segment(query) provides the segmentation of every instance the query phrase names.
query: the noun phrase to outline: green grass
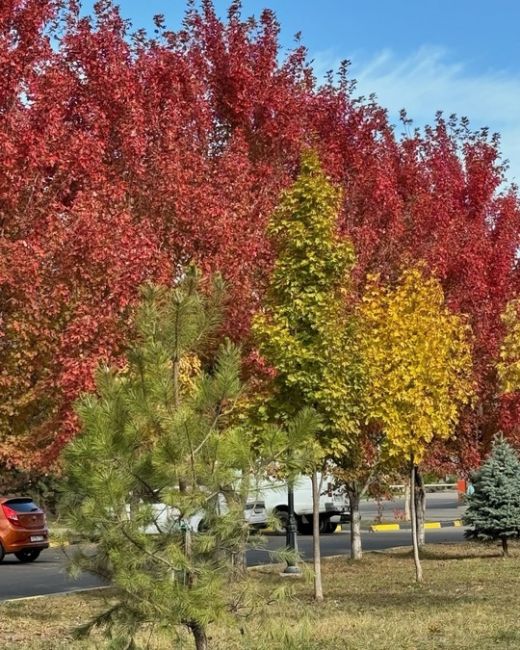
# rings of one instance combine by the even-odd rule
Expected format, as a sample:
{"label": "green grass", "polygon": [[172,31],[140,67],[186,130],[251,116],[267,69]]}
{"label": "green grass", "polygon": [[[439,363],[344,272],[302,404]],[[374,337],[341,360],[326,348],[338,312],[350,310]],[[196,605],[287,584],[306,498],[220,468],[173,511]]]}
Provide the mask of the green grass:
{"label": "green grass", "polygon": [[[423,550],[424,585],[415,585],[413,563],[408,549],[367,554],[361,563],[353,563],[344,558],[324,560],[325,603],[317,605],[312,599],[312,585],[304,580],[281,579],[274,566],[249,570],[252,587],[257,592],[255,607],[241,611],[240,623],[236,626],[212,625],[210,629],[211,647],[217,650],[297,650],[388,650],[473,649],[520,648],[520,591],[519,587],[520,546],[513,545],[510,559],[502,559],[498,547],[462,544],[449,546],[428,546]],[[70,630],[102,609],[110,591],[5,603],[0,606],[0,647],[4,650],[19,649],[58,650],[104,647],[102,637],[97,635],[91,640],[73,641]],[[192,649],[190,639],[184,635],[172,642],[172,638],[145,630],[140,645],[155,650],[175,647]],[[282,584],[288,585],[293,594],[281,600],[273,596]]]}

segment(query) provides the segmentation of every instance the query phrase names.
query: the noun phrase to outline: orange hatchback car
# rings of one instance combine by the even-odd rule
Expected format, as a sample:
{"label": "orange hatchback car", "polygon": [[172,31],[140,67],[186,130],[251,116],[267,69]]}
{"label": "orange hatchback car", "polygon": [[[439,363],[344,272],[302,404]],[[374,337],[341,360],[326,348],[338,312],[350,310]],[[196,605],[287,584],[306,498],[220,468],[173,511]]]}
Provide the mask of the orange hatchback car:
{"label": "orange hatchback car", "polygon": [[49,546],[47,525],[44,512],[35,504],[31,498],[23,497],[0,497],[0,562],[8,554],[12,553],[22,562],[31,562],[37,559],[41,551]]}

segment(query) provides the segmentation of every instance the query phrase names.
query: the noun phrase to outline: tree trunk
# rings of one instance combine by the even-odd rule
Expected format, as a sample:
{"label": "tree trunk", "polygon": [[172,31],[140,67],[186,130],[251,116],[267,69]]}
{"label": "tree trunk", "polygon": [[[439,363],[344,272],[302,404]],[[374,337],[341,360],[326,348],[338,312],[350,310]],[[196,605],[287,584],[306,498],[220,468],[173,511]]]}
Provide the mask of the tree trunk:
{"label": "tree trunk", "polygon": [[192,622],[189,626],[194,638],[196,650],[208,650],[208,640],[205,627],[200,624],[196,622]]}
{"label": "tree trunk", "polygon": [[323,594],[321,568],[320,535],[320,515],[319,511],[320,503],[320,493],[317,473],[315,470],[312,474],[312,486],[313,508],[313,551],[314,573],[314,599],[319,602],[323,601]]}
{"label": "tree trunk", "polygon": [[419,548],[417,532],[416,501],[415,503],[415,475],[416,467],[412,455],[410,463],[410,499],[411,513],[412,533],[413,553],[416,571],[416,582],[423,582],[423,577],[419,554]]}
{"label": "tree trunk", "polygon": [[410,486],[409,477],[407,476],[404,480],[404,505],[405,521],[410,521],[411,517],[410,516]]}
{"label": "tree trunk", "polygon": [[232,554],[232,560],[233,570],[231,576],[231,580],[237,579],[241,579],[245,577],[247,573],[247,560],[245,544],[241,542],[240,547],[237,551]]}
{"label": "tree trunk", "polygon": [[[240,579],[246,576],[247,568],[247,559],[246,555],[249,532],[247,525],[244,525],[237,540],[237,545],[231,554],[231,558],[233,570],[230,576],[231,580]],[[226,499],[232,503],[234,507],[243,512],[245,507],[245,501],[235,489],[231,485],[227,485],[222,489]],[[217,495],[216,500],[219,515],[221,513]]]}
{"label": "tree trunk", "polygon": [[356,487],[352,486],[353,489],[348,490],[351,517],[350,526],[351,556],[351,560],[361,560],[362,556],[361,522],[360,506],[360,498],[359,493]]}
{"label": "tree trunk", "polygon": [[178,358],[173,358],[173,391],[174,403],[175,409],[178,409],[180,405],[180,388],[179,381],[180,367],[180,363]]}
{"label": "tree trunk", "polygon": [[508,544],[508,540],[505,536],[501,538],[502,546],[502,551],[503,557],[508,557],[509,555]]}
{"label": "tree trunk", "polygon": [[[192,535],[191,530],[187,524],[184,533],[184,553],[189,565],[191,564],[192,550]],[[185,583],[190,589],[194,583],[194,573],[187,568],[184,572]]]}
{"label": "tree trunk", "polygon": [[415,503],[417,524],[418,542],[419,546],[424,546],[425,542],[425,526],[426,496],[422,474],[418,466],[415,466]]}

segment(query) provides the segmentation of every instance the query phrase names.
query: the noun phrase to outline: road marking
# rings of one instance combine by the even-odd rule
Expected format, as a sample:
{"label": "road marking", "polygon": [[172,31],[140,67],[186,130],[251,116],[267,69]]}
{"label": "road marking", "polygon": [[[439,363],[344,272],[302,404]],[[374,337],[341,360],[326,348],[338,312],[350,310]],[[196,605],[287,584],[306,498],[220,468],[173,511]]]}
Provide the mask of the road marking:
{"label": "road marking", "polygon": [[374,532],[393,531],[400,530],[401,528],[400,524],[396,523],[394,524],[378,524],[370,526],[370,530]]}
{"label": "road marking", "polygon": [[[402,530],[411,530],[411,524],[409,523],[404,524],[394,523],[392,524],[377,524],[369,526],[369,530],[373,532],[395,531]],[[424,527],[426,529],[438,529],[450,527],[463,527],[464,525],[462,520],[453,520],[451,521],[425,522]]]}

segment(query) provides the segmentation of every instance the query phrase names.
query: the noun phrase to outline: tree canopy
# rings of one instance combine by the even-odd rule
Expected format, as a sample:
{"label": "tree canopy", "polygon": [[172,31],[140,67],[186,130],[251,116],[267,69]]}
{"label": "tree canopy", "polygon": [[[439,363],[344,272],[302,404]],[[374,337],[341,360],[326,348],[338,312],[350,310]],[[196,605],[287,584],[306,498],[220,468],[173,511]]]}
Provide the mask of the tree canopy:
{"label": "tree canopy", "polygon": [[501,539],[503,551],[507,556],[508,548],[508,539],[520,536],[520,461],[516,452],[504,439],[499,437],[495,441],[490,455],[478,470],[473,473],[472,478],[473,491],[468,497],[468,506],[464,516],[464,523],[468,526],[466,537],[483,542],[488,542]]}
{"label": "tree canopy", "polygon": [[472,366],[470,332],[468,325],[445,306],[443,292],[439,282],[427,274],[425,267],[416,267],[404,271],[394,286],[383,285],[377,278],[372,278],[359,307],[360,327],[360,348],[366,384],[364,402],[366,418],[379,426],[384,433],[384,443],[387,453],[420,462],[434,438],[446,439],[454,435],[462,407],[470,401],[472,392]]}
{"label": "tree canopy", "polygon": [[219,19],[210,0],[188,6],[184,24],[174,31],[158,16],[153,37],[127,24],[111,1],[97,2],[90,16],[84,16],[77,2],[56,0],[9,0],[0,4],[0,306],[0,384],[4,398],[0,406],[0,460],[5,467],[49,469],[79,427],[72,405],[82,391],[94,388],[94,372],[100,361],[119,364],[131,335],[132,314],[142,282],[170,283],[187,262],[195,262],[206,275],[221,269],[231,295],[222,327],[250,350],[250,323],[263,298],[275,254],[266,226],[281,194],[295,179],[302,149],[315,146],[326,174],[340,188],[339,231],[357,250],[351,285],[361,295],[368,273],[394,281],[402,268],[423,259],[440,282],[451,310],[468,315],[475,339],[472,350],[477,406],[462,413],[455,444],[441,446],[431,458],[434,467],[475,466],[499,426],[509,436],[519,417],[519,391],[502,396],[495,367],[506,330],[499,317],[520,290],[518,258],[520,214],[516,192],[507,186],[498,139],[484,131],[472,131],[467,121],[436,117],[432,126],[400,137],[389,124],[385,110],[373,100],[358,100],[346,66],[319,84],[303,44],[283,55],[279,41],[280,26],[271,10],[252,21],[242,15],[239,2],[232,3],[226,19]]}
{"label": "tree canopy", "polygon": [[207,648],[206,628],[215,617],[230,614],[235,597],[230,582],[237,569],[237,558],[243,551],[249,534],[244,512],[259,464],[243,431],[237,427],[232,413],[243,388],[240,378],[241,352],[229,341],[220,345],[209,370],[194,361],[205,348],[216,327],[221,283],[217,278],[208,298],[201,291],[199,275],[189,272],[175,288],[145,286],[136,328],[136,340],[126,356],[127,362],[121,370],[100,367],[96,374],[96,394],[85,394],[76,405],[82,431],[66,451],[66,485],[62,510],[73,530],[87,539],[96,539],[95,549],[76,553],[73,566],[110,580],[117,602],[84,629],[100,625],[110,637],[124,639],[126,646],[143,623],[186,627],[193,633],[197,648]]}

